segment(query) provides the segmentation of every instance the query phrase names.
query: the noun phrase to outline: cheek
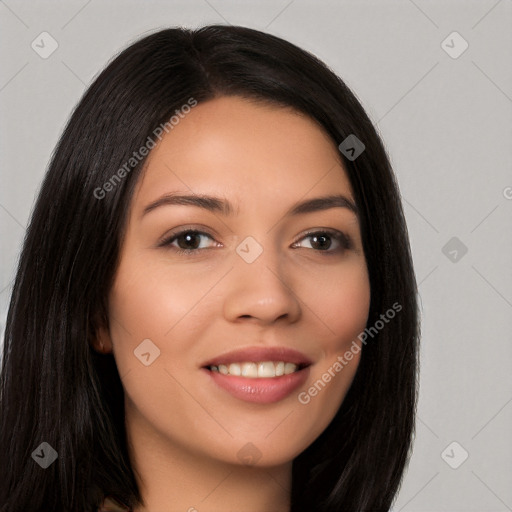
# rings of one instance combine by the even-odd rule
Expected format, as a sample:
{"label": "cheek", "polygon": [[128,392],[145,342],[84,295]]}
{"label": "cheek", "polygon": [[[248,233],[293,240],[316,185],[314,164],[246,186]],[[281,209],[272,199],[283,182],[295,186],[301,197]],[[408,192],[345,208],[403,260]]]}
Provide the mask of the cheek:
{"label": "cheek", "polygon": [[319,319],[318,325],[325,328],[321,330],[324,334],[320,337],[325,356],[330,357],[345,351],[365,328],[368,317],[370,302],[370,286],[367,270],[364,261],[344,266],[330,272],[326,272],[321,275],[312,276],[310,281],[314,286],[309,284],[307,294],[308,298],[306,302]]}
{"label": "cheek", "polygon": [[130,259],[126,258],[118,270],[115,282],[110,295],[110,313],[115,322],[123,328],[120,332],[121,338],[113,339],[114,345],[126,344],[126,339],[132,340],[129,345],[136,344],[147,338],[163,341],[173,338],[173,331],[178,331],[182,322],[195,326],[197,322],[190,323],[190,318],[197,320],[196,313],[197,305],[207,289],[213,286],[217,278],[213,273],[191,274],[187,271],[177,271],[172,269],[162,261],[134,257]]}
{"label": "cheek", "polygon": [[[205,310],[197,307],[207,301],[201,300],[206,290],[212,287],[219,277],[210,273],[190,275],[187,271],[172,271],[165,262],[133,257],[124,258],[118,270],[109,298],[111,326],[110,331],[116,363],[123,385],[128,406],[132,412],[136,410],[160,432],[190,432],[191,423],[199,419],[213,429],[212,420],[198,404],[192,400],[186,390],[194,386],[189,377],[195,369],[195,360],[191,347],[193,340],[198,339],[210,320],[204,316]],[[145,366],[139,355],[149,352],[150,365]],[[176,410],[182,411],[180,415],[175,414]]]}
{"label": "cheek", "polygon": [[316,276],[318,286],[311,288],[309,302],[321,320],[317,325],[323,325],[325,334],[317,338],[323,351],[323,358],[313,367],[307,386],[301,390],[298,400],[304,414],[316,419],[314,426],[308,433],[308,440],[312,442],[327,426],[334,417],[349,389],[357,370],[361,355],[361,342],[356,338],[364,331],[368,317],[370,302],[370,287],[366,265],[363,263],[345,267],[331,274],[329,279]]}

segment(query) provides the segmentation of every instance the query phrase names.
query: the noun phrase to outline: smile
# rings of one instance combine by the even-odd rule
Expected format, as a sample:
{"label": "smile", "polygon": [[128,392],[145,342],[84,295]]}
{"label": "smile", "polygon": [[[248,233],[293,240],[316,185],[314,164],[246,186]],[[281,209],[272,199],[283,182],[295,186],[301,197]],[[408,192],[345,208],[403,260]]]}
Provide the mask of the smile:
{"label": "smile", "polygon": [[299,370],[299,365],[290,362],[280,361],[265,361],[257,363],[251,362],[225,364],[213,365],[209,367],[210,370],[225,375],[240,376],[253,379],[260,378],[273,378],[294,373]]}
{"label": "smile", "polygon": [[218,390],[242,401],[263,404],[270,404],[278,402],[289,397],[305,384],[310,374],[310,368],[314,362],[310,357],[296,350],[284,346],[278,347],[253,346],[224,353],[204,362],[199,366],[209,379],[205,381],[205,385],[214,385],[214,390]]}

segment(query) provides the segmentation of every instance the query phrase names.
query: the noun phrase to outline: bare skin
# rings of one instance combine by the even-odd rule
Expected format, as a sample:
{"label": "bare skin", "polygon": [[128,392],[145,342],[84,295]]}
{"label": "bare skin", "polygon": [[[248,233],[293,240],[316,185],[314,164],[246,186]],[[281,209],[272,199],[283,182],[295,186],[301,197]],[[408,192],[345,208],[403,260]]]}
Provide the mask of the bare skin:
{"label": "bare skin", "polygon": [[[134,512],[212,511],[279,512],[289,511],[292,461],[318,437],[334,417],[354,377],[360,358],[360,352],[305,404],[298,401],[298,394],[311,388],[352,345],[366,325],[370,301],[370,287],[357,216],[351,209],[339,206],[297,215],[285,215],[295,204],[309,199],[338,194],[353,202],[352,192],[335,144],[313,121],[288,109],[267,106],[236,97],[223,97],[197,105],[151,152],[132,199],[120,261],[109,297],[109,327],[101,327],[94,347],[99,351],[113,352],[125,392],[126,424],[132,462],[146,504]],[[285,398],[272,403],[252,403],[235,397],[212,382],[211,372],[201,367],[208,360],[237,348],[282,346],[299,350],[312,361],[306,383]],[[161,205],[143,214],[147,205],[169,193],[216,196],[233,204],[231,216],[190,205]],[[146,367],[133,353],[146,338],[160,350],[160,355]],[[249,236],[264,250],[249,264],[236,249]],[[320,241],[307,233],[327,230],[344,233],[351,240],[348,249],[334,235]],[[172,234],[189,229],[206,233],[187,240],[185,235],[172,239]],[[250,254],[258,245],[242,245]],[[164,238],[171,239],[167,246],[158,245]],[[188,254],[177,253],[179,249],[192,248]],[[252,462],[247,466],[247,450]]]}

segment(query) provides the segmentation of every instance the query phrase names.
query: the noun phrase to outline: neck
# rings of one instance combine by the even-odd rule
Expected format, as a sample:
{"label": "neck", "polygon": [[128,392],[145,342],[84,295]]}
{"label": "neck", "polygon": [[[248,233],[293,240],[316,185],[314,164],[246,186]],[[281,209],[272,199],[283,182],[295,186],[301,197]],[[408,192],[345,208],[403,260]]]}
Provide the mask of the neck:
{"label": "neck", "polygon": [[127,437],[132,465],[145,505],[135,508],[132,512],[210,512],[242,510],[246,512],[288,512],[290,508],[291,480],[291,462],[279,466],[267,467],[249,466],[221,461],[203,454],[194,453],[151,430],[140,415],[132,414],[127,409]]}

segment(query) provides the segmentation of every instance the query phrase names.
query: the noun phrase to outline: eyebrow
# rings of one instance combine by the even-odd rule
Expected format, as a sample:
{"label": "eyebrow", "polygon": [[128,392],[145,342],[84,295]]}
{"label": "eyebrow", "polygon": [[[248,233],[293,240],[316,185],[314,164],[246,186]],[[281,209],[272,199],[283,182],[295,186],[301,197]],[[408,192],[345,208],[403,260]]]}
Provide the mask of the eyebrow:
{"label": "eyebrow", "polygon": [[[192,195],[183,195],[175,193],[169,193],[148,204],[143,210],[142,217],[158,208],[162,206],[177,205],[185,205],[194,206],[227,216],[232,216],[238,210],[227,200],[212,196],[196,194]],[[300,202],[294,205],[284,216],[291,216],[315,212],[337,207],[345,208],[351,211],[357,216],[358,212],[356,205],[352,200],[345,196],[341,195],[330,195],[311,199]]]}

